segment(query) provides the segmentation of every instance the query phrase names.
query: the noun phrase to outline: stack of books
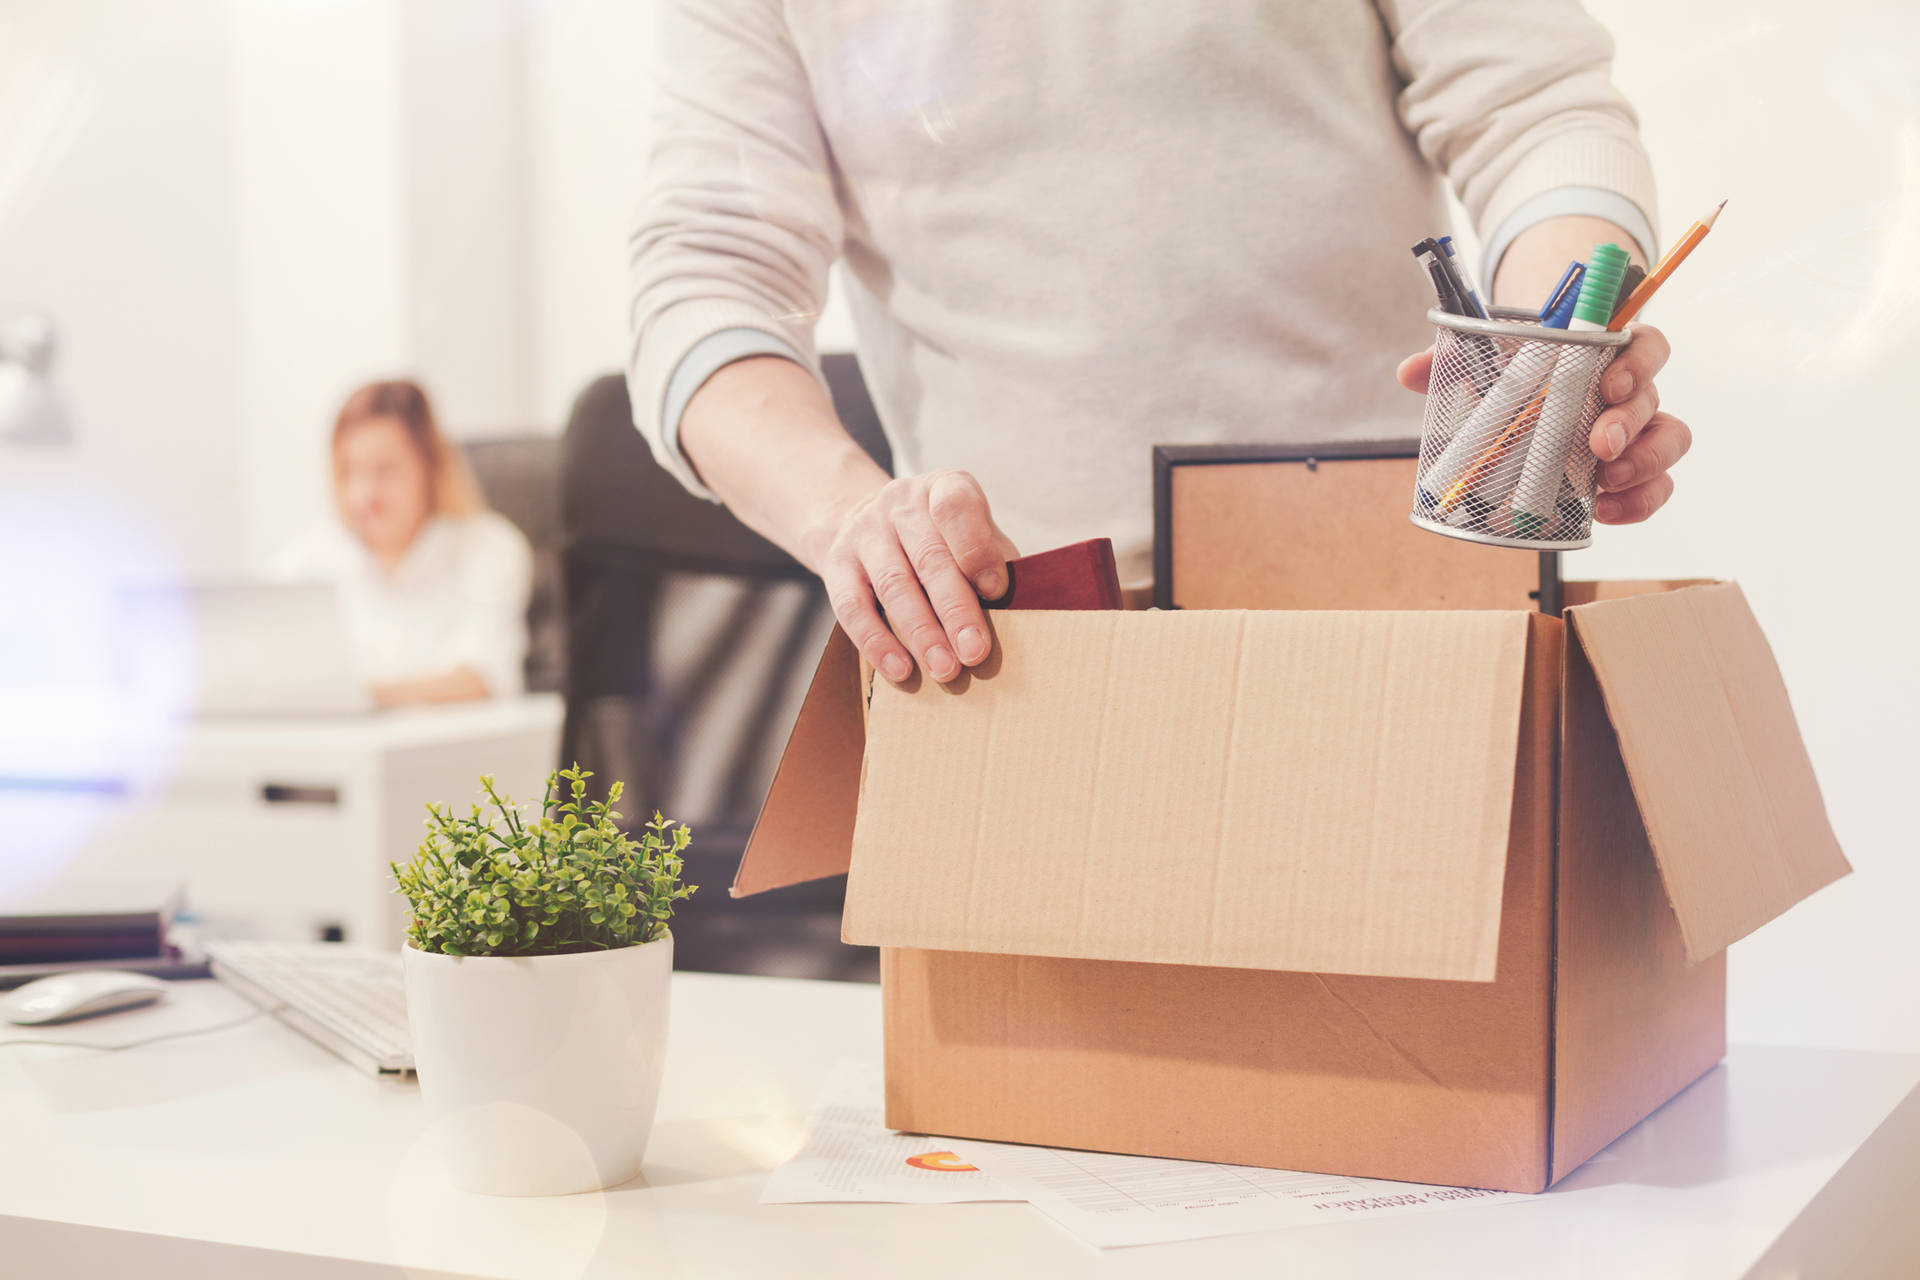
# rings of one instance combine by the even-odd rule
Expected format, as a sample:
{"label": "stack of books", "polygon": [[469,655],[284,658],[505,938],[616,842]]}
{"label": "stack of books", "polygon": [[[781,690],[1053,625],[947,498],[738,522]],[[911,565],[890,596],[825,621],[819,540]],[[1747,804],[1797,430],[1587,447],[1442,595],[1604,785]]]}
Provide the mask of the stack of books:
{"label": "stack of books", "polygon": [[54,973],[89,968],[130,970],[165,977],[189,977],[206,973],[206,960],[175,925],[184,896],[179,884],[123,884],[60,888],[0,907],[0,990]]}

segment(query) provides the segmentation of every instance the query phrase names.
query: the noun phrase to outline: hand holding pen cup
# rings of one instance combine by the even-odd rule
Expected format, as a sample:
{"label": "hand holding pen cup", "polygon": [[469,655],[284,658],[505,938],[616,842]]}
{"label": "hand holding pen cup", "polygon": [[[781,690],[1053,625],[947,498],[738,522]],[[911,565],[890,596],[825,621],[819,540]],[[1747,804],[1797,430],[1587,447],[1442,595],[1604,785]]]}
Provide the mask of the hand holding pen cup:
{"label": "hand holding pen cup", "polygon": [[1613,246],[1596,247],[1592,279],[1585,263],[1574,263],[1536,313],[1486,307],[1446,237],[1415,246],[1414,253],[1434,289],[1437,348],[1407,359],[1398,370],[1402,385],[1431,395],[1415,523],[1457,536],[1504,545],[1584,545],[1591,522],[1626,524],[1644,520],[1663,505],[1674,489],[1669,470],[1691,445],[1686,424],[1661,409],[1655,379],[1671,353],[1665,335],[1648,324],[1627,324],[1710,230],[1719,209],[1688,231],[1649,274],[1625,265],[1625,254]]}

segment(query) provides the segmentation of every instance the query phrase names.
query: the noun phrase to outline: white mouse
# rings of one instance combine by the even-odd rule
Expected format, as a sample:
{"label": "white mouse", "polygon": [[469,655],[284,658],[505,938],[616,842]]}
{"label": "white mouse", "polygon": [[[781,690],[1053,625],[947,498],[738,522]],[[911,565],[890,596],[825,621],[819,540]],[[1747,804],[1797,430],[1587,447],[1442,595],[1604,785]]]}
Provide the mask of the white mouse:
{"label": "white mouse", "polygon": [[116,970],[83,970],[46,977],[20,986],[0,1003],[8,1022],[24,1025],[50,1024],[116,1011],[154,1002],[166,995],[167,983],[148,975]]}

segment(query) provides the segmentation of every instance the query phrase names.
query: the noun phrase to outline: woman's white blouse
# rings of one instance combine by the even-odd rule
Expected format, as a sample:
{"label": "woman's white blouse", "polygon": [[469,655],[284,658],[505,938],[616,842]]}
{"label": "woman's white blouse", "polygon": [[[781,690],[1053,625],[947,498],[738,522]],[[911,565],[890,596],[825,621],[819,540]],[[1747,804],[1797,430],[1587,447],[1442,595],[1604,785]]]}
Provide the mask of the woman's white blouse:
{"label": "woman's white blouse", "polygon": [[298,539],[275,564],[275,576],[285,579],[337,583],[356,668],[367,683],[397,682],[441,675],[464,665],[479,672],[491,696],[507,696],[521,693],[527,644],[526,613],[532,580],[532,552],[524,536],[510,521],[492,511],[457,517],[435,516],[426,523],[392,574],[385,571],[361,543],[339,523],[331,520]]}

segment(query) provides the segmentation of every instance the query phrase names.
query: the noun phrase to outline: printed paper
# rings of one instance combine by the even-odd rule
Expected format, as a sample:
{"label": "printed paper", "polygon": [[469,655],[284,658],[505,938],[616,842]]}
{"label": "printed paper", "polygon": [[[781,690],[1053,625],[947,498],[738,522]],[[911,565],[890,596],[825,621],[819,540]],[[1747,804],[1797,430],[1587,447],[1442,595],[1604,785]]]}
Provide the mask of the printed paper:
{"label": "printed paper", "polygon": [[1495,1202],[1519,1198],[1515,1193],[1446,1187],[1248,1167],[967,1141],[953,1143],[956,1153],[992,1176],[1006,1191],[1035,1205],[1076,1236],[1097,1247],[1121,1247]]}
{"label": "printed paper", "polygon": [[926,1204],[986,1201],[1029,1201],[1086,1243],[1104,1249],[1511,1200],[1516,1194],[1186,1161],[1105,1154],[901,1134],[885,1128],[882,1075],[879,1063],[840,1060],[828,1078],[799,1152],[769,1175],[760,1203],[883,1202]]}
{"label": "printed paper", "polygon": [[885,1128],[881,1067],[878,1063],[842,1060],[837,1063],[812,1114],[802,1150],[772,1173],[759,1201],[764,1204],[827,1202],[891,1202],[925,1204],[1022,1199],[953,1154],[948,1140],[896,1133]]}

